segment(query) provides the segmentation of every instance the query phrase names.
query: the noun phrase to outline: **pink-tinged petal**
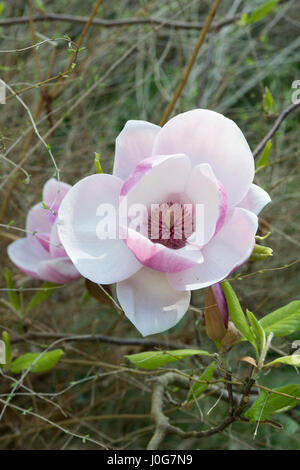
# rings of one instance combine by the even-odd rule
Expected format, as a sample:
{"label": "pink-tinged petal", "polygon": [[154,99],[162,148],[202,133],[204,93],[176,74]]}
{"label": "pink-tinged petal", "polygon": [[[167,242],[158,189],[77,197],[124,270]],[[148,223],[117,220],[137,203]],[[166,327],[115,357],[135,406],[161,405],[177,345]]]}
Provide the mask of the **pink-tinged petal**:
{"label": "pink-tinged petal", "polygon": [[207,287],[224,279],[238,266],[242,265],[249,257],[253,250],[255,242],[255,236],[258,225],[258,220],[256,215],[251,212],[241,208],[235,208],[229,212],[225,222],[221,229],[203,249],[202,251],[204,262],[197,266],[188,270],[178,273],[166,274],[170,283],[175,289],[182,290],[192,290]]}
{"label": "pink-tinged petal", "polygon": [[190,170],[190,163],[189,158],[184,155],[175,154],[169,155],[152,157],[141,162],[130,176],[125,182],[121,190],[122,202],[125,196],[128,209],[130,209],[131,204],[143,204],[147,206],[151,204],[167,202],[170,195],[183,193]]}
{"label": "pink-tinged petal", "polygon": [[45,250],[45,256],[41,256],[37,255],[27,237],[21,239],[17,240],[10,244],[7,249],[7,252],[10,259],[20,270],[29,276],[37,279],[41,279],[38,273],[38,266],[40,262],[51,257]]}
{"label": "pink-tinged petal", "polygon": [[242,201],[237,206],[248,210],[253,212],[258,215],[263,208],[271,201],[269,194],[263,189],[255,184],[252,184],[246,195]]}
{"label": "pink-tinged petal", "polygon": [[175,326],[182,318],[188,309],[190,301],[190,292],[180,292],[173,289],[167,281],[165,274],[146,268],[142,268],[139,272],[130,278],[117,284],[117,296],[126,316],[135,326],[143,336],[159,333]]}
{"label": "pink-tinged petal", "polygon": [[196,205],[202,213],[201,219],[199,222],[199,227],[195,227],[196,231],[199,231],[198,235],[202,240],[202,245],[208,244],[208,242],[216,232],[220,230],[225,220],[227,208],[227,197],[224,189],[222,185],[215,176],[209,164],[205,163],[198,165],[192,170],[186,185],[185,193],[188,197],[195,207],[195,212],[197,213]]}
{"label": "pink-tinged petal", "polygon": [[42,261],[39,263],[37,271],[40,279],[50,282],[54,283],[63,284],[71,282],[81,277],[80,274],[72,263],[70,259],[66,257],[67,258],[59,258],[48,260]]}
{"label": "pink-tinged petal", "polygon": [[42,206],[42,203],[38,203],[32,207],[28,213],[26,221],[26,232],[28,240],[34,251],[41,257],[45,256],[47,251],[49,253],[49,247],[47,243],[49,239],[52,226],[49,220],[49,211]]}
{"label": "pink-tinged petal", "polygon": [[57,221],[56,221],[53,226],[51,232],[50,238],[49,241],[49,248],[51,255],[52,259],[53,258],[67,257],[67,254],[60,240],[58,232]]}
{"label": "pink-tinged petal", "polygon": [[199,247],[191,247],[187,245],[179,249],[171,249],[159,243],[154,243],[142,234],[132,229],[128,228],[127,233],[127,237],[124,242],[136,257],[139,262],[151,269],[163,272],[174,273],[183,271],[199,264],[203,262],[203,257]]}
{"label": "pink-tinged petal", "polygon": [[61,204],[58,217],[58,231],[60,239],[68,255],[80,273],[85,277],[96,283],[109,284],[123,280],[134,274],[140,269],[141,265],[133,254],[118,236],[118,224],[116,223],[115,239],[109,238],[100,238],[98,224],[105,219],[106,214],[99,215],[99,210],[110,207],[110,214],[117,223],[118,216],[117,211],[120,192],[123,182],[117,177],[105,174],[96,174],[85,178],[72,187]]}
{"label": "pink-tinged petal", "polygon": [[226,329],[228,328],[229,314],[229,313],[224,293],[223,292],[221,285],[217,283],[211,286],[214,297],[217,304],[220,312],[223,318]]}
{"label": "pink-tinged petal", "polygon": [[57,209],[60,205],[63,199],[72,186],[68,184],[61,181],[58,182],[56,179],[52,178],[45,183],[43,190],[43,202],[51,208],[54,209],[54,204]]}
{"label": "pink-tinged petal", "polygon": [[156,137],[153,148],[153,155],[164,154],[183,153],[189,156],[193,166],[203,163],[209,163],[218,179],[224,186],[228,199],[228,205],[232,207],[242,200],[249,188],[254,176],[254,160],[247,142],[241,130],[233,121],[214,111],[202,109],[196,109],[177,115],[165,124]]}
{"label": "pink-tinged petal", "polygon": [[152,148],[154,139],[160,129],[160,127],[145,121],[130,120],[126,124],[116,140],[116,147],[114,165],[113,174],[125,181],[134,170],[137,165],[143,160],[151,156],[152,154]]}

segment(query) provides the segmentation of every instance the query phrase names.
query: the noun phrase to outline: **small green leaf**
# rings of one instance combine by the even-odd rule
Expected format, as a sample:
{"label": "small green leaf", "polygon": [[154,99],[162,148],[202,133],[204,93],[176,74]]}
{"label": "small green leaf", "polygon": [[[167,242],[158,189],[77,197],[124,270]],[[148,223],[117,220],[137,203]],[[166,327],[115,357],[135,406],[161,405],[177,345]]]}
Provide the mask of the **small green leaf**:
{"label": "small green leaf", "polygon": [[264,331],[260,323],[256,318],[252,312],[247,309],[246,312],[250,323],[254,333],[259,343],[260,351],[262,352],[264,348],[266,340],[266,336]]}
{"label": "small green leaf", "polygon": [[26,314],[28,314],[30,310],[32,310],[34,307],[50,297],[57,288],[59,284],[54,284],[50,282],[45,282],[41,287],[41,288],[33,297],[28,305],[26,309]]}
{"label": "small green leaf", "polygon": [[97,175],[98,174],[104,173],[103,172],[100,162],[100,154],[96,152],[95,151],[95,156],[94,163]]}
{"label": "small green leaf", "polygon": [[7,364],[10,362],[11,356],[11,349],[9,336],[7,332],[5,331],[3,331],[2,334],[2,340],[4,344],[5,348],[5,364]]}
{"label": "small green leaf", "polygon": [[257,161],[256,166],[256,171],[255,169],[256,174],[261,170],[266,167],[267,167],[269,159],[270,149],[271,151],[272,144],[271,140],[268,140],[260,157]]}
{"label": "small green leaf", "polygon": [[[202,375],[197,378],[197,382],[194,382],[194,383],[188,393],[187,401],[192,401],[194,400],[198,397],[208,388],[210,380],[212,379],[214,371],[216,367],[216,365],[213,361],[205,370]],[[207,383],[200,383],[203,381],[207,381]]]}
{"label": "small green leaf", "polygon": [[57,363],[60,359],[64,353],[62,349],[58,349],[47,352],[35,353],[27,353],[14,360],[10,366],[11,373],[20,373],[24,370],[28,370],[28,368],[31,372],[38,373],[45,372],[53,368]]}
{"label": "small green leaf", "polygon": [[15,288],[10,270],[7,269],[5,272],[5,278],[8,291],[8,294],[10,302],[15,311],[18,312],[20,311],[20,306],[18,296],[16,291],[14,290]]}
{"label": "small green leaf", "polygon": [[300,300],[295,300],[286,305],[263,317],[260,321],[260,323],[264,330],[267,335],[272,331],[275,337],[286,336],[295,332],[300,331]]}
{"label": "small green leaf", "polygon": [[265,87],[265,91],[263,97],[263,108],[265,112],[271,114],[273,111],[273,106],[274,100],[272,95],[268,87]]}
{"label": "small green leaf", "polygon": [[261,20],[275,8],[278,2],[278,0],[269,0],[264,3],[249,15],[248,21],[249,25],[250,23],[254,23]]}
{"label": "small green leaf", "polygon": [[286,411],[296,406],[300,402],[292,397],[295,397],[300,398],[300,387],[294,384],[290,384],[282,387],[273,389],[274,392],[278,392],[286,394],[292,396],[290,397],[286,397],[282,395],[262,390],[261,391],[258,397],[251,407],[244,415],[252,422],[260,420],[268,419],[272,414],[279,413]]}
{"label": "small green leaf", "polygon": [[238,299],[233,289],[228,281],[223,281],[221,284],[226,300],[229,311],[231,321],[233,322],[236,327],[244,336],[254,347],[257,353],[257,348],[255,339],[253,334],[250,329],[245,316]]}
{"label": "small green leaf", "polygon": [[283,356],[276,359],[264,365],[264,367],[272,367],[273,365],[280,364],[284,364],[296,367],[300,367],[300,354],[292,354],[294,355],[287,356]]}
{"label": "small green leaf", "polygon": [[172,363],[193,355],[197,355],[212,356],[211,354],[203,350],[183,349],[182,350],[160,351],[149,351],[125,356],[129,361],[137,367],[141,369],[146,369],[150,370],[158,368],[167,363]]}

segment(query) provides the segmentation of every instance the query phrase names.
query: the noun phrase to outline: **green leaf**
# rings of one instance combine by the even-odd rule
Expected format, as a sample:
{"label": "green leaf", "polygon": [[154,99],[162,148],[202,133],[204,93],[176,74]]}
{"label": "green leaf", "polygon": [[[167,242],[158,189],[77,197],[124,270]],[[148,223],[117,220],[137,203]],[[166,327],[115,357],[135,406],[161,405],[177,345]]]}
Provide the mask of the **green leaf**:
{"label": "green leaf", "polygon": [[45,372],[53,368],[57,363],[60,359],[64,353],[62,349],[58,349],[47,352],[35,353],[27,353],[14,360],[10,366],[11,373],[20,373],[24,370],[30,369],[31,372],[38,373]]}
{"label": "green leaf", "polygon": [[226,300],[230,316],[231,321],[233,322],[236,327],[244,336],[254,347],[257,353],[257,348],[255,338],[253,334],[250,329],[245,316],[238,299],[233,289],[228,281],[223,281],[221,284]]}
{"label": "green leaf", "polygon": [[99,174],[103,173],[103,172],[100,162],[100,154],[96,152],[95,153],[95,157],[94,162],[96,173]]}
{"label": "green leaf", "polygon": [[287,356],[283,356],[276,359],[271,362],[264,365],[264,367],[271,367],[276,364],[280,364],[280,363],[289,365],[297,367],[300,367],[300,354],[292,354],[294,355]]}
{"label": "green leaf", "polygon": [[274,100],[272,95],[268,87],[265,87],[265,91],[263,97],[263,108],[266,113],[270,113],[270,115],[273,111],[273,106]]}
{"label": "green leaf", "polygon": [[[194,383],[188,393],[187,401],[191,401],[196,399],[198,397],[207,389],[209,385],[209,381],[212,379],[214,371],[217,365],[213,362],[206,368],[202,375],[197,378],[198,381]],[[207,383],[199,383],[202,381],[207,381]]]}
{"label": "green leaf", "polygon": [[125,356],[129,361],[137,367],[141,369],[146,369],[150,370],[158,368],[167,363],[172,363],[194,355],[213,356],[206,351],[202,350],[186,349],[181,350],[161,351],[149,351]]}
{"label": "green leaf", "polygon": [[274,335],[276,337],[286,336],[295,332],[300,331],[300,300],[295,300],[286,305],[263,317],[260,321],[260,323],[264,330],[267,335],[272,331]]}
{"label": "green leaf", "polygon": [[252,312],[247,309],[246,308],[246,312],[250,323],[254,333],[259,343],[260,351],[262,352],[264,348],[266,340],[266,336],[264,331],[260,323],[256,318]]}
{"label": "green leaf", "polygon": [[275,8],[278,2],[278,0],[270,0],[264,3],[249,15],[247,23],[248,21],[249,25],[250,23],[254,23],[261,20]]}
{"label": "green leaf", "polygon": [[268,419],[272,414],[279,413],[286,411],[296,406],[300,402],[292,397],[295,397],[300,398],[300,387],[294,384],[290,384],[282,387],[273,389],[274,392],[278,392],[286,394],[292,396],[290,397],[286,397],[282,395],[274,393],[269,392],[265,390],[261,390],[260,394],[250,409],[249,408],[245,414],[245,416],[252,422],[260,420]]}
{"label": "green leaf", "polygon": [[255,172],[256,174],[261,170],[266,167],[267,167],[269,160],[269,156],[272,145],[272,144],[271,140],[268,140],[260,157],[257,161],[256,164],[256,168]]}
{"label": "green leaf", "polygon": [[11,356],[11,349],[9,336],[7,332],[5,331],[3,331],[2,334],[2,340],[4,344],[5,348],[5,364],[7,364],[10,362]]}
{"label": "green leaf", "polygon": [[54,284],[50,282],[45,282],[41,287],[41,288],[33,297],[28,305],[26,309],[26,314],[28,314],[30,310],[32,310],[34,307],[50,297],[56,289],[58,286],[58,284]]}
{"label": "green leaf", "polygon": [[15,311],[18,312],[20,311],[20,306],[18,296],[16,291],[14,290],[15,288],[14,284],[10,270],[7,269],[5,272],[5,278],[8,291],[8,294],[10,302]]}

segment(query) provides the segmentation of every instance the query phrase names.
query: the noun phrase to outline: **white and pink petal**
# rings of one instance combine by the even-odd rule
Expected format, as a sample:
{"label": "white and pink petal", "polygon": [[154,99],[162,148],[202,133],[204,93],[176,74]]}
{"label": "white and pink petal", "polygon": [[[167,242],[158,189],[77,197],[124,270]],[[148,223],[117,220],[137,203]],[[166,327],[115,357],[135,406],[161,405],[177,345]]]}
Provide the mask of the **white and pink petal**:
{"label": "white and pink petal", "polygon": [[253,212],[258,215],[261,211],[271,200],[269,194],[262,188],[256,184],[252,184],[246,195],[243,199],[238,205],[238,206]]}
{"label": "white and pink petal", "polygon": [[182,318],[188,309],[190,301],[190,292],[179,292],[171,287],[166,278],[165,274],[144,267],[136,274],[128,279],[117,284],[117,296],[126,316],[135,326],[143,336],[159,333],[169,329],[176,325]]}
{"label": "white and pink petal", "polygon": [[258,220],[255,214],[247,210],[240,208],[235,208],[229,212],[225,222],[221,229],[203,249],[202,252],[204,260],[202,264],[179,273],[168,273],[167,276],[169,281],[173,288],[181,290],[192,290],[204,288],[216,283],[224,279],[238,266],[242,265],[249,257],[253,250],[255,242],[255,236],[258,225]]}
{"label": "white and pink petal", "polygon": [[[105,174],[96,174],[79,181],[66,195],[59,209],[58,224],[59,237],[68,255],[81,275],[96,283],[109,284],[123,280],[137,272],[142,266],[123,241],[118,235],[118,208],[120,191],[123,183],[118,177]],[[109,233],[103,235],[99,228],[106,216],[111,222],[115,221],[115,234]]]}
{"label": "white and pink petal", "polygon": [[233,121],[214,111],[202,109],[197,109],[177,115],[164,125],[157,135],[153,147],[153,155],[165,155],[177,153],[183,153],[189,157],[193,166],[203,163],[209,163],[218,179],[224,187],[227,194],[229,207],[233,207],[246,195],[254,176],[254,160],[248,144],[241,130]]}
{"label": "white and pink petal", "polygon": [[143,160],[151,156],[153,144],[155,138],[161,127],[145,121],[131,120],[126,123],[116,140],[116,145],[114,165],[113,174],[125,181],[134,170],[137,165]]}

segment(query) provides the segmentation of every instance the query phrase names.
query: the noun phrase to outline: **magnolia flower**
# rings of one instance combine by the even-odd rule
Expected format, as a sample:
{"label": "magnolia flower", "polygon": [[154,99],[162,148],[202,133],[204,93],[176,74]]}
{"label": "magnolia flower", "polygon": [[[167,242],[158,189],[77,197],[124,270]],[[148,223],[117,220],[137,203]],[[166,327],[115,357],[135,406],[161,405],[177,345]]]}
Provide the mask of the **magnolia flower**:
{"label": "magnolia flower", "polygon": [[43,190],[43,201],[35,205],[28,213],[26,223],[26,237],[16,240],[8,246],[8,255],[13,263],[22,271],[29,276],[38,279],[61,284],[69,282],[80,277],[79,273],[72,263],[61,244],[58,236],[57,227],[57,215],[58,209],[64,197],[70,189],[70,185],[56,180],[52,178],[45,183]]}
{"label": "magnolia flower", "polygon": [[[252,183],[254,176],[254,160],[250,149],[241,131],[234,122],[213,111],[197,109],[176,116],[162,127],[143,121],[128,121],[117,138],[113,175],[97,174],[85,178],[77,183],[67,194],[59,210],[58,227],[61,240],[67,253],[81,274],[95,283],[104,284],[117,283],[117,297],[127,317],[144,336],[164,331],[178,323],[189,307],[191,291],[212,285],[227,277],[232,271],[246,261],[253,250],[258,223],[257,214],[270,200],[269,195],[261,188]],[[128,208],[138,205],[148,208],[148,215],[143,214],[143,223],[149,221],[155,232],[139,230],[133,225],[123,228],[124,216],[118,219],[119,236],[102,237],[98,226],[103,207],[113,207],[116,212],[123,213],[125,202]],[[196,232],[195,216],[198,205],[203,209],[200,242]],[[175,236],[183,227],[187,227],[181,240]],[[171,230],[169,238],[164,237],[165,227]],[[178,207],[182,217],[178,217]],[[133,220],[128,216],[127,222]]]}

